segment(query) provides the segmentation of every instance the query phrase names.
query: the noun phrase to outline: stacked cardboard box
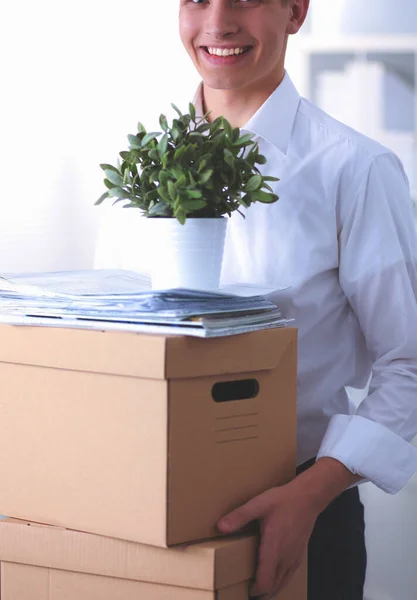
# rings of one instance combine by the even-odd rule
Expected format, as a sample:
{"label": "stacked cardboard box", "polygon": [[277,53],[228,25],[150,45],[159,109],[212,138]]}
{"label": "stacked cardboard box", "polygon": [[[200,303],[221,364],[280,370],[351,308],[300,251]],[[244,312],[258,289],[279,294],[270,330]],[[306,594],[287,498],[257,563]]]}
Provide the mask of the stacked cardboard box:
{"label": "stacked cardboard box", "polygon": [[[2,563],[2,600],[24,600],[26,588],[32,600],[76,600],[98,598],[215,598],[223,600],[246,598],[249,578],[253,577],[255,540],[253,536],[204,542],[170,549],[166,547],[218,537],[216,523],[220,517],[262,491],[292,479],[295,469],[296,419],[296,330],[290,329],[263,331],[221,339],[151,336],[117,332],[1,326],[0,371],[3,384],[0,423],[0,455],[9,459],[0,463],[0,511],[18,519],[49,525],[36,527],[10,520],[0,524],[0,559]],[[291,600],[305,600],[302,591]],[[192,560],[202,561],[194,570]],[[301,574],[295,584],[303,587]]]}
{"label": "stacked cardboard box", "polygon": [[[255,537],[247,535],[164,549],[105,537],[9,519],[0,524],[1,588],[1,600],[236,600],[247,600],[249,583],[254,571],[257,541]],[[290,585],[276,600],[305,600],[305,569],[303,566]]]}

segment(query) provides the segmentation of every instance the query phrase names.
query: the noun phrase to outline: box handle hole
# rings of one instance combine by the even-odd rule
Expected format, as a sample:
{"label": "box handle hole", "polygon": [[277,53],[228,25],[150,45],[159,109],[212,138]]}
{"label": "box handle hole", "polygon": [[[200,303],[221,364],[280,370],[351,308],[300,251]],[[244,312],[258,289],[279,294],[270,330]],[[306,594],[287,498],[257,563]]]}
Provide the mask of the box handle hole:
{"label": "box handle hole", "polygon": [[221,382],[214,384],[212,388],[212,397],[215,402],[227,402],[251,399],[255,398],[259,393],[260,386],[256,379],[246,379],[237,381]]}

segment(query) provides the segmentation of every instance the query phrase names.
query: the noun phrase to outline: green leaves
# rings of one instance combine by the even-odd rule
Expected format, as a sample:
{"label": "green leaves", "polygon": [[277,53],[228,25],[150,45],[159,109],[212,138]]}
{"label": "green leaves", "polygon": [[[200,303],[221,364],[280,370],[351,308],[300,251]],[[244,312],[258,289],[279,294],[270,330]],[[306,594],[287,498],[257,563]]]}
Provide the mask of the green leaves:
{"label": "green leaves", "polygon": [[163,170],[162,169],[159,173],[159,181],[162,186],[167,186],[169,178],[169,175],[167,171]]}
{"label": "green leaves", "polygon": [[[194,199],[198,199],[203,197],[202,192],[193,190],[186,190],[185,193],[186,194],[188,198]],[[192,206],[196,206],[195,204]]]}
{"label": "green leaves", "polygon": [[233,130],[229,122],[224,118],[222,118],[222,126],[228,138],[233,142]]}
{"label": "green leaves", "polygon": [[262,180],[262,176],[258,174],[251,177],[245,187],[245,191],[248,192],[253,192],[260,189],[262,185],[263,181]]}
{"label": "green leaves", "polygon": [[224,151],[224,159],[227,164],[232,167],[234,167],[235,157],[233,153],[227,148],[225,148]]}
{"label": "green leaves", "polygon": [[128,135],[129,149],[120,152],[117,166],[100,164],[105,176],[104,183],[106,190],[94,204],[98,205],[110,198],[114,203],[123,202],[125,208],[138,208],[148,217],[173,217],[183,224],[189,216],[212,218],[231,214],[236,211],[241,212],[241,207],[249,208],[255,202],[272,203],[278,200],[273,185],[278,179],[269,175],[264,177],[256,165],[264,165],[267,159],[259,153],[258,143],[253,142],[254,133],[246,133],[241,136],[239,128],[234,127],[221,115],[210,123],[206,117],[197,116],[195,105],[189,104],[189,114],[183,114],[176,106],[172,105],[177,114],[170,125],[165,115],[160,115],[159,122],[162,131],[148,133],[142,123],[138,123],[136,135]]}
{"label": "green leaves", "polygon": [[107,192],[105,192],[94,204],[96,205],[100,205],[103,201],[109,197],[109,193]]}
{"label": "green leaves", "polygon": [[143,138],[141,142],[141,146],[142,148],[146,146],[154,139],[162,133],[159,132],[153,132],[146,134]]}
{"label": "green leaves", "polygon": [[242,147],[246,146],[253,143],[252,140],[254,136],[253,134],[245,134],[237,139],[234,145]]}
{"label": "green leaves", "polygon": [[110,169],[106,169],[105,172],[106,179],[116,186],[120,186],[122,187],[124,183],[123,176],[118,172],[114,170]]}
{"label": "green leaves", "polygon": [[161,139],[159,142],[158,146],[158,150],[161,160],[167,151],[168,147],[168,136],[166,133]]}
{"label": "green leaves", "polygon": [[165,116],[166,115],[161,114],[160,117],[159,121],[161,128],[164,132],[167,132],[169,127],[168,124],[167,120]]}
{"label": "green leaves", "polygon": [[120,187],[115,187],[111,189],[110,189],[108,193],[109,196],[114,197],[120,199],[126,199],[130,198],[130,194],[127,191]]}
{"label": "green leaves", "polygon": [[174,202],[176,201],[176,187],[173,181],[169,179],[168,183],[167,188],[168,186],[168,191],[171,201]]}
{"label": "green leaves", "polygon": [[174,103],[171,103],[172,108],[176,111],[180,118],[181,117],[183,116],[181,112],[176,106]]}
{"label": "green leaves", "polygon": [[136,135],[128,135],[128,139],[129,143],[131,149],[140,149],[142,146],[140,137],[139,137]]}
{"label": "green leaves", "polygon": [[151,208],[148,212],[148,216],[153,217],[172,217],[172,212],[170,207],[166,202],[162,201],[160,201]]}
{"label": "green leaves", "polygon": [[256,201],[258,201],[262,203],[272,203],[278,200],[278,196],[276,195],[261,191],[257,191],[256,193],[252,195],[252,198]]}
{"label": "green leaves", "polygon": [[208,131],[210,131],[211,127],[209,123],[203,123],[196,128],[195,131],[202,134]]}
{"label": "green leaves", "polygon": [[206,207],[207,204],[205,200],[201,199],[187,199],[181,201],[181,207],[186,211],[197,211]]}
{"label": "green leaves", "polygon": [[107,170],[111,170],[117,173],[119,171],[116,168],[111,165],[107,164],[99,164],[100,168],[105,171]]}
{"label": "green leaves", "polygon": [[189,110],[190,116],[192,121],[195,122],[196,116],[196,110],[193,104],[191,102],[189,105]]}
{"label": "green leaves", "polygon": [[214,171],[212,170],[214,169],[207,169],[201,173],[198,180],[200,184],[204,184],[208,182],[212,176]]}

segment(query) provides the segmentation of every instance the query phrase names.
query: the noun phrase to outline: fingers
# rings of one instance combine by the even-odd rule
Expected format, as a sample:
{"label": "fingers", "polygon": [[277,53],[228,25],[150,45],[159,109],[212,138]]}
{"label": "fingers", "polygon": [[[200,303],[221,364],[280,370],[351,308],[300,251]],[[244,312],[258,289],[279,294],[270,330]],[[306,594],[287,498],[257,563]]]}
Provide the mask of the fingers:
{"label": "fingers", "polygon": [[280,572],[278,575],[271,590],[268,594],[258,594],[256,588],[251,588],[250,593],[249,600],[275,600],[279,593],[281,593],[290,583],[295,574],[297,569],[289,569],[282,577]]}
{"label": "fingers", "polygon": [[297,571],[298,567],[292,568],[282,574],[283,573],[278,573],[271,593],[270,594],[270,598],[273,599],[288,586]]}
{"label": "fingers", "polygon": [[265,508],[265,502],[261,494],[230,513],[221,519],[218,523],[218,528],[224,533],[232,533],[241,529],[253,521],[260,519],[264,516]]}
{"label": "fingers", "polygon": [[274,587],[277,575],[277,569],[280,561],[279,544],[275,536],[264,532],[259,549],[258,560],[258,567],[255,582],[252,586],[250,592],[251,597],[256,597],[269,594]]}

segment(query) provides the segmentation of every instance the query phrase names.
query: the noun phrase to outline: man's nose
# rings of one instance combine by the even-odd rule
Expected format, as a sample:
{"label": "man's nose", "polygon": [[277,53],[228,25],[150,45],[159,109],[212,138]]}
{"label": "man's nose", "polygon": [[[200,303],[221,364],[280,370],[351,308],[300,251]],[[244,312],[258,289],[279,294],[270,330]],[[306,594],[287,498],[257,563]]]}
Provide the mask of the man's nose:
{"label": "man's nose", "polygon": [[207,19],[205,25],[205,33],[216,39],[221,39],[229,35],[237,33],[239,29],[236,12],[230,2],[226,2],[223,0],[216,2],[213,0],[207,13]]}

